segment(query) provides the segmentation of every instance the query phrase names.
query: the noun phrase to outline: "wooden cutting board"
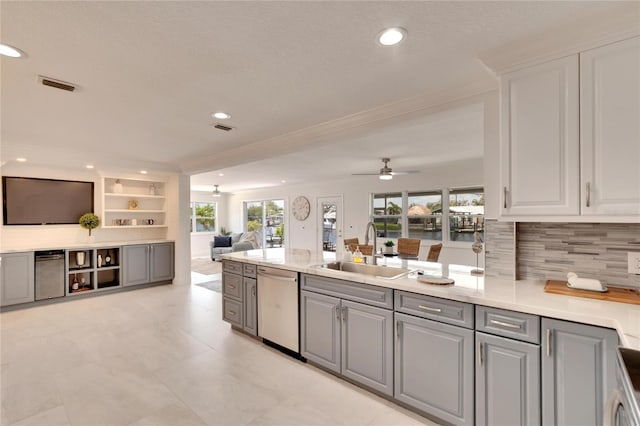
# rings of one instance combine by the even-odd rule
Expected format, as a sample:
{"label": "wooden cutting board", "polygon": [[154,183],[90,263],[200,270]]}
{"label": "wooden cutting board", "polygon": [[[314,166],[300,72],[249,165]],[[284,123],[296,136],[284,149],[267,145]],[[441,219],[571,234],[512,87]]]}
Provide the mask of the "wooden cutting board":
{"label": "wooden cutting board", "polygon": [[585,290],[573,289],[567,287],[567,282],[563,281],[547,280],[544,288],[545,292],[570,296],[584,297],[587,298],[625,303],[640,305],[640,293],[638,290],[626,288],[608,286],[608,292],[598,292]]}

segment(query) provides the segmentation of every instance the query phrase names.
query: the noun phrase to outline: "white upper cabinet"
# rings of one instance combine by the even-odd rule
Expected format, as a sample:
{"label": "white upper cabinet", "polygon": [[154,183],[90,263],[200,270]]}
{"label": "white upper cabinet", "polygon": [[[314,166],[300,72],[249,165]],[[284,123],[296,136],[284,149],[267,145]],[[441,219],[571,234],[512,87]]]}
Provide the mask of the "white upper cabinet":
{"label": "white upper cabinet", "polygon": [[640,213],[640,38],[636,37],[502,75],[500,84],[501,118],[501,166],[502,216],[534,220],[557,217],[570,221],[599,220],[637,220]]}
{"label": "white upper cabinet", "polygon": [[581,186],[582,198],[581,212],[585,215],[640,215],[640,38],[634,38],[583,52],[580,56],[581,143]]}
{"label": "white upper cabinet", "polygon": [[578,56],[574,55],[503,75],[501,79],[501,123],[502,199],[503,215],[579,215],[579,89]]}

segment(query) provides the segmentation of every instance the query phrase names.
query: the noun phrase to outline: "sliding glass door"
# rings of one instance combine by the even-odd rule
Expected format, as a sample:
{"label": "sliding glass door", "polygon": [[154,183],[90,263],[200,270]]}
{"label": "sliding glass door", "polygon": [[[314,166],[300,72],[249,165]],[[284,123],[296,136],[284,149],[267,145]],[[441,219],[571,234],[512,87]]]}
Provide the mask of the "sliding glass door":
{"label": "sliding glass door", "polygon": [[245,202],[245,222],[246,226],[245,231],[255,231],[259,234],[258,238],[261,243],[261,247],[284,247],[284,200],[263,200],[257,201]]}

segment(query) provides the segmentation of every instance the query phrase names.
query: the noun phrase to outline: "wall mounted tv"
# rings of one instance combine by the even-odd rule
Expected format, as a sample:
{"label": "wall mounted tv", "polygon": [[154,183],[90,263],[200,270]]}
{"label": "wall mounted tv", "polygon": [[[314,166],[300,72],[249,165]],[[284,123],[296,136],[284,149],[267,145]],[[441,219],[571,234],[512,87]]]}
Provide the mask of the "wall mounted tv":
{"label": "wall mounted tv", "polygon": [[85,213],[94,211],[94,182],[89,182],[4,176],[2,180],[3,198],[3,225],[35,225],[78,224],[79,217]]}

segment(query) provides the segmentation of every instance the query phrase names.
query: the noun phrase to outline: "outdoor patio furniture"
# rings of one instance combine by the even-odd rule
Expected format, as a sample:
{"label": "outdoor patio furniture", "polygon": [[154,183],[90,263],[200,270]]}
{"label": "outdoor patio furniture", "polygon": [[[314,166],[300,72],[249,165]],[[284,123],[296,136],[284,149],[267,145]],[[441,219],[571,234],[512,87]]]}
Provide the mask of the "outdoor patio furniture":
{"label": "outdoor patio furniture", "polygon": [[421,239],[399,238],[397,246],[398,246],[397,251],[401,258],[410,259],[418,259],[418,255],[420,247]]}

